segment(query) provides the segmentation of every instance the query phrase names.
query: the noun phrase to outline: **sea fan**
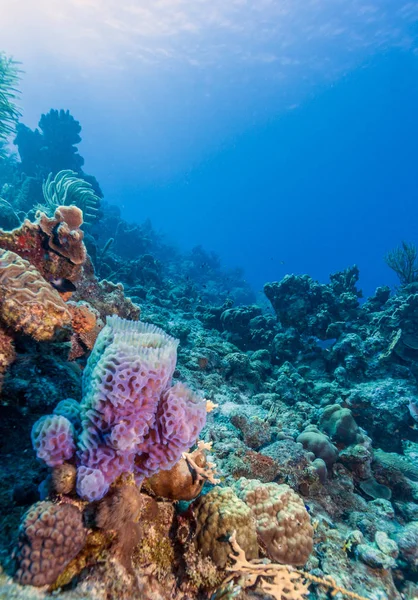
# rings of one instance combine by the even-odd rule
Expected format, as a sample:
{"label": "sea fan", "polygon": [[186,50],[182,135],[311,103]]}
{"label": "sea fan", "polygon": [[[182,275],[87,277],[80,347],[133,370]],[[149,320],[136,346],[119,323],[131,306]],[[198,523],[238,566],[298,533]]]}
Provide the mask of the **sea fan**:
{"label": "sea fan", "polygon": [[55,178],[51,172],[42,187],[45,203],[37,206],[38,209],[48,213],[54,211],[58,206],[67,205],[75,205],[83,211],[84,222],[91,223],[96,219],[100,203],[100,199],[95,193],[91,184],[78,176],[77,173],[71,170],[62,170],[55,175]]}
{"label": "sea fan", "polygon": [[4,54],[0,52],[0,157],[4,157],[4,150],[3,146],[6,141],[8,136],[14,131],[14,127],[21,113],[15,103],[19,93],[16,85],[19,80],[21,71],[18,67],[18,63]]}

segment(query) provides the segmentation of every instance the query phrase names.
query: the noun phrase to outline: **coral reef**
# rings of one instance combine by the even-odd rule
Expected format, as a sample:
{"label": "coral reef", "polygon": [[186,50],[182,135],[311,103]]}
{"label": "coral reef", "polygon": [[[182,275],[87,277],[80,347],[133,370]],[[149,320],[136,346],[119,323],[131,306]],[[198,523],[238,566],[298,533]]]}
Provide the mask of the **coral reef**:
{"label": "coral reef", "polygon": [[[407,256],[394,255],[406,281],[393,293],[383,286],[361,304],[356,266],[332,275],[326,284],[305,275],[289,275],[265,286],[266,299],[256,298],[239,270],[224,270],[217,256],[199,246],[186,253],[172,247],[149,223],[126,223],[118,208],[97,200],[102,195],[96,182],[81,171],[82,160],[77,151],[81,126],[66,112],[53,111],[41,119],[41,130],[31,131],[20,124],[17,135],[21,162],[9,156],[0,166],[0,284],[0,436],[2,440],[0,467],[0,559],[5,572],[0,581],[0,594],[32,594],[19,583],[44,584],[59,597],[132,598],[178,598],[270,597],[323,599],[328,592],[354,598],[399,600],[417,596],[418,436],[418,287],[414,279],[413,247]],[[54,524],[68,520],[78,536],[65,543]],[[22,517],[15,566],[9,555]],[[38,557],[47,547],[54,553],[48,564]]]}

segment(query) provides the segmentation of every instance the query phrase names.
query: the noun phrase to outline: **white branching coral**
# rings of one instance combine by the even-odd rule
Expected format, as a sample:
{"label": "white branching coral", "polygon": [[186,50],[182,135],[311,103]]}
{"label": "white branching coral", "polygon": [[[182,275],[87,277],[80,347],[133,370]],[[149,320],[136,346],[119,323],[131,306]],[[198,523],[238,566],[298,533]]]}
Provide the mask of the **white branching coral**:
{"label": "white branching coral", "polygon": [[308,597],[310,584],[314,583],[321,587],[325,588],[334,596],[339,593],[352,600],[368,600],[368,599],[337,585],[333,578],[329,577],[320,578],[287,565],[266,562],[265,559],[247,561],[244,550],[237,543],[235,531],[229,540],[233,551],[230,555],[233,564],[225,569],[230,572],[223,583],[223,587],[235,580],[243,589],[256,586],[277,600],[304,600]]}
{"label": "white branching coral", "polygon": [[193,470],[198,481],[207,481],[212,484],[215,485],[219,483],[220,479],[215,478],[216,472],[216,464],[207,460],[203,467],[196,464],[195,458],[205,451],[210,451],[212,448],[212,442],[208,443],[203,441],[197,441],[197,449],[193,453],[183,452],[182,456],[188,464],[189,468]]}

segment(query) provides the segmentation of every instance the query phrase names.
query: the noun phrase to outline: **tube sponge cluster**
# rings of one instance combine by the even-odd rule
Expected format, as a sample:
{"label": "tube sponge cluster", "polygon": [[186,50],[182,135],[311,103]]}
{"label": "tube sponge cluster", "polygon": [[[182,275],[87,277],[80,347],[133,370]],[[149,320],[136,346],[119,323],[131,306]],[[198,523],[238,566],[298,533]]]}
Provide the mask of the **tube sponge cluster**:
{"label": "tube sponge cluster", "polygon": [[38,457],[45,462],[48,466],[53,467],[61,464],[66,460],[71,459],[75,451],[74,434],[74,429],[72,424],[67,418],[55,414],[42,417],[33,425],[31,436],[32,443]]}
{"label": "tube sponge cluster", "polygon": [[[123,473],[134,473],[138,482],[157,471],[170,469],[196,441],[206,419],[206,404],[183,384],[170,385],[176,363],[178,342],[157,327],[139,322],[127,321],[116,316],[108,317],[106,325],[100,333],[90,356],[83,375],[83,396],[79,412],[81,424],[77,430],[66,416],[60,415],[43,418],[34,425],[32,437],[38,457],[51,466],[65,462],[76,441],[77,494],[90,501],[98,500],[106,494],[111,484]],[[57,418],[67,434],[73,426],[73,438],[61,436],[57,439]]]}

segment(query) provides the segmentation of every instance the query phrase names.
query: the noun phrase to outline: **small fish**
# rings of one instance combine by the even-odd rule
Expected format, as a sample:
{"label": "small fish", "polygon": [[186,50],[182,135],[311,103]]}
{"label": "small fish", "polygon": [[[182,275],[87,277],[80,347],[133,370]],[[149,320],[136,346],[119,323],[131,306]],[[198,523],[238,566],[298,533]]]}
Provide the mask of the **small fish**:
{"label": "small fish", "polygon": [[216,541],[223,542],[229,542],[231,535],[230,533],[225,533],[227,534],[222,535],[217,538],[216,537]]}
{"label": "small fish", "polygon": [[52,279],[50,282],[53,287],[58,291],[62,293],[67,292],[72,292],[76,291],[76,287],[70,280],[63,278],[59,278],[55,279]]}

